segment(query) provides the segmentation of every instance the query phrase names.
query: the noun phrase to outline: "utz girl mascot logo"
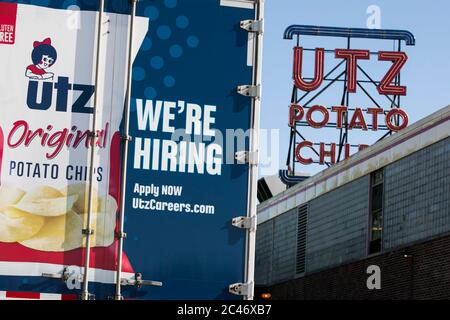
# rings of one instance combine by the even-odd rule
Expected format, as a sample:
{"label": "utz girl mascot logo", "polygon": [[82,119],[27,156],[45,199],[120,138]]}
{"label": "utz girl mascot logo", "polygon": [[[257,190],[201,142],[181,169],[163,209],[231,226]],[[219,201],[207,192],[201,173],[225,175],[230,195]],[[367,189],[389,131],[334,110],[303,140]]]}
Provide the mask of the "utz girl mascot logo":
{"label": "utz girl mascot logo", "polygon": [[33,64],[26,68],[26,76],[31,79],[40,80],[50,80],[54,78],[54,73],[46,71],[48,69],[53,66],[57,59],[57,53],[56,49],[52,46],[50,38],[47,38],[41,42],[37,41],[33,43],[34,48],[31,55]]}

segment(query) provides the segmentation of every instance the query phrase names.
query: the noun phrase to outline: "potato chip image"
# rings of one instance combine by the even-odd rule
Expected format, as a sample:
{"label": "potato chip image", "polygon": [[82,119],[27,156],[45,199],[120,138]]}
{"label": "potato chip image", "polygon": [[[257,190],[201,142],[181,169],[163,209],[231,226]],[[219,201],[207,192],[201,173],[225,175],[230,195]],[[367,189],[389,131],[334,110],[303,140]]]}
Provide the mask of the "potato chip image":
{"label": "potato chip image", "polygon": [[118,208],[117,202],[116,201],[112,196],[108,195],[105,197],[103,197],[99,198],[98,203],[98,212],[108,212],[106,213],[113,212],[114,214],[117,212]]}
{"label": "potato chip image", "polygon": [[[114,241],[114,233],[116,226],[116,222],[117,214],[116,216],[117,206],[116,201],[111,196],[110,200],[108,197],[101,199],[104,201],[107,208],[109,207],[110,210],[101,212],[93,212],[91,216],[91,229],[94,229],[94,233],[91,239],[91,247],[106,247],[111,245]],[[87,213],[80,215],[83,220],[83,224],[84,228],[87,228],[87,221],[88,217]],[[83,242],[83,246],[85,246],[86,242]]]}
{"label": "potato chip image", "polygon": [[39,216],[31,215],[27,213],[11,207],[1,210],[0,213],[0,242],[10,242],[8,243],[16,242],[28,239],[36,234],[40,231],[44,224],[46,218]]}
{"label": "potato chip image", "polygon": [[22,190],[18,188],[11,187],[5,186],[0,186],[0,210],[5,208],[11,205],[13,205],[20,201],[23,196],[24,196],[25,192]]}
{"label": "potato chip image", "polygon": [[[73,210],[80,214],[84,213],[88,211],[88,205],[89,185],[85,183],[80,183],[78,184],[73,184],[66,187],[60,190],[61,193],[67,196],[77,195],[78,197],[77,201],[74,204]],[[92,204],[93,212],[97,212],[98,204],[98,192],[94,187],[92,199]]]}
{"label": "potato chip image", "polygon": [[80,216],[73,211],[69,211],[67,214],[62,216],[45,218],[45,223],[41,230],[36,235],[29,239],[19,242],[23,245],[29,248],[41,251],[60,252],[69,251],[81,247],[83,239],[82,230],[82,220]]}
{"label": "potato chip image", "polygon": [[23,199],[17,204],[13,206],[20,210],[30,213],[30,214],[48,217],[54,217],[64,215],[71,210],[73,206],[77,199],[76,195],[56,198],[38,199],[30,201],[26,201]]}
{"label": "potato chip image", "polygon": [[31,201],[40,199],[51,198],[57,198],[62,197],[65,195],[56,189],[48,186],[40,186],[42,187],[37,187],[32,190],[25,195],[22,199],[22,200],[27,201]]}

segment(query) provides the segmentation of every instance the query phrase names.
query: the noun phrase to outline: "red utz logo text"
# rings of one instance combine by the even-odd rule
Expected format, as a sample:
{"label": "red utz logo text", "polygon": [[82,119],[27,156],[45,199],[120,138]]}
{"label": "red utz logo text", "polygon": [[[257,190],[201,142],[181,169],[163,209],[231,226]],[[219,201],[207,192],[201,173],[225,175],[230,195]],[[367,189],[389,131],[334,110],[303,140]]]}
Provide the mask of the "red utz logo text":
{"label": "red utz logo text", "polygon": [[17,4],[7,3],[2,2],[0,5],[0,45],[2,44],[13,45],[15,42],[16,20],[17,12]]}

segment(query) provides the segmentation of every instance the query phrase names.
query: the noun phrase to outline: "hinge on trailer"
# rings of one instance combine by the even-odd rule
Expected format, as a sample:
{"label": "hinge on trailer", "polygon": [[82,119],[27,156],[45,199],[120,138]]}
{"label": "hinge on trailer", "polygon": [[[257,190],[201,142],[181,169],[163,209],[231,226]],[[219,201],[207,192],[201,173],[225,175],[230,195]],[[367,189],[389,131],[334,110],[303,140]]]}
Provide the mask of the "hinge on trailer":
{"label": "hinge on trailer", "polygon": [[86,297],[85,295],[84,297],[83,294],[82,294],[78,296],[79,300],[95,300],[95,295],[93,294],[87,293]]}
{"label": "hinge on trailer", "polygon": [[252,282],[250,283],[239,283],[231,284],[229,287],[229,292],[232,294],[237,295],[248,296],[252,295],[253,288],[253,284]]}
{"label": "hinge on trailer", "polygon": [[235,153],[235,160],[240,164],[244,164],[257,165],[259,161],[259,155],[258,151],[253,152],[247,151],[239,151]]}
{"label": "hinge on trailer", "polygon": [[261,86],[259,85],[253,86],[255,85],[240,85],[242,86],[238,86],[237,89],[238,94],[249,97],[259,98],[261,94]]}
{"label": "hinge on trailer", "polygon": [[253,32],[255,33],[262,34],[264,30],[263,29],[263,20],[244,20],[240,22],[240,27],[245,30],[249,32]]}
{"label": "hinge on trailer", "polygon": [[127,141],[131,142],[133,138],[131,137],[133,136],[127,135],[123,135],[122,137],[121,135],[121,140],[123,141]]}
{"label": "hinge on trailer", "polygon": [[123,232],[118,231],[120,232],[115,232],[115,238],[118,239],[126,239],[127,237],[127,233]]}
{"label": "hinge on trailer", "polygon": [[82,234],[84,235],[89,235],[87,234],[92,235],[94,234],[94,229],[90,228],[85,228],[87,229],[82,229]]}
{"label": "hinge on trailer", "polygon": [[257,218],[256,216],[250,217],[239,216],[232,219],[232,225],[237,228],[246,229],[250,229],[251,231],[255,231],[257,227]]}
{"label": "hinge on trailer", "polygon": [[146,280],[142,279],[142,274],[140,273],[136,273],[135,275],[135,279],[121,279],[121,285],[126,286],[134,286],[138,288],[140,288],[143,286],[156,286],[160,287],[164,285],[162,282],[150,280]]}

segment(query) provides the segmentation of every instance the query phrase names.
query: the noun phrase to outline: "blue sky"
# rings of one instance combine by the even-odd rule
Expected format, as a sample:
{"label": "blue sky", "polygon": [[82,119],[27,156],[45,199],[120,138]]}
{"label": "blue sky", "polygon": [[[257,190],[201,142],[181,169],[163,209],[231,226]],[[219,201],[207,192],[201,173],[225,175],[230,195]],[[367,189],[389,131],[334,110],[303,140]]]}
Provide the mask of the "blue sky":
{"label": "blue sky", "polygon": [[[419,0],[319,0],[315,1],[293,0],[266,0],[263,69],[263,96],[261,120],[261,129],[280,129],[279,154],[279,166],[284,168],[288,146],[289,132],[287,125],[288,110],[292,89],[292,55],[293,41],[283,40],[283,33],[286,27],[293,24],[315,25],[366,28],[368,19],[367,8],[373,4],[381,9],[381,28],[410,30],[416,37],[416,47],[403,47],[410,58],[402,73],[402,84],[408,87],[408,95],[402,99],[402,107],[408,112],[411,124],[449,104],[450,104],[450,1],[446,0],[423,1]],[[307,138],[314,142],[336,142],[339,132],[334,129],[321,130],[306,128],[303,132]],[[313,37],[302,39],[301,45],[312,48],[323,47],[332,49],[345,46],[345,40]],[[393,46],[393,41],[367,41],[363,40],[354,42],[354,47],[359,49],[390,50]],[[370,133],[366,134],[361,131],[350,132],[350,140],[357,143],[374,141],[383,133]],[[342,95],[342,87],[336,87],[326,96],[318,101],[326,106],[340,103],[339,91]],[[387,64],[381,64],[375,60],[366,63],[364,68],[372,74],[383,76]],[[372,107],[368,101],[362,99],[360,91],[351,97],[350,106]],[[296,168],[300,171],[314,173],[321,169],[316,166]],[[325,61],[325,71],[329,70],[337,60],[330,56]],[[311,75],[313,70],[310,64],[311,59],[305,61],[305,72]],[[386,101],[382,97],[378,96],[379,101]],[[387,102],[383,107],[387,108],[390,106]]]}

